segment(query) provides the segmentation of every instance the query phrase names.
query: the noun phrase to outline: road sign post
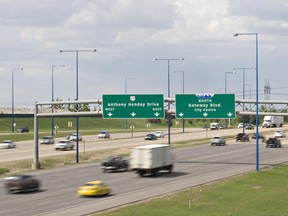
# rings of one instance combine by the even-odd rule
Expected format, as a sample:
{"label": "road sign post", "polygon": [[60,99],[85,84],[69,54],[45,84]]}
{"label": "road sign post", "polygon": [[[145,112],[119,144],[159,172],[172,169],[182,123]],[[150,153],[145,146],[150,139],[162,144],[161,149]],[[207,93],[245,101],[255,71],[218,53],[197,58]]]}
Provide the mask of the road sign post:
{"label": "road sign post", "polygon": [[191,118],[202,119],[223,119],[234,118],[236,117],[235,110],[235,94],[177,94],[175,98],[176,104],[176,118],[181,119],[187,119]]}
{"label": "road sign post", "polygon": [[141,118],[147,118],[162,119],[165,117],[164,112],[164,96],[160,94],[156,94],[146,95],[135,94],[131,95],[126,94],[124,95],[102,95],[102,104],[103,118],[112,119],[119,119],[124,118],[122,119]]}

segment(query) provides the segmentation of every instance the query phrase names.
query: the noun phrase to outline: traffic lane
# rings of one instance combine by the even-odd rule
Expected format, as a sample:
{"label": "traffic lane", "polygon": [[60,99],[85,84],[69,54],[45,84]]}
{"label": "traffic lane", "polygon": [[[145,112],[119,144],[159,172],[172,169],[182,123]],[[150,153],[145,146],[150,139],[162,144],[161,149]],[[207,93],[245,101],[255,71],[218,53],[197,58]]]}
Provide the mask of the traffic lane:
{"label": "traffic lane", "polygon": [[[137,132],[139,137],[135,138],[119,139],[114,138],[110,139],[99,139],[94,136],[83,136],[84,140],[83,142],[79,142],[79,152],[92,151],[96,150],[100,150],[112,148],[127,147],[131,147],[144,144],[153,143],[167,144],[168,140],[167,133],[165,138],[158,139],[157,141],[144,141],[144,137],[147,132]],[[195,140],[200,139],[211,138],[216,135],[228,136],[235,135],[243,130],[241,129],[217,130],[209,130],[198,128],[185,128],[186,133],[181,133],[181,129],[172,129],[171,140],[172,144],[176,142]],[[26,141],[17,142],[17,148],[8,151],[6,150],[0,151],[1,156],[0,158],[0,162],[4,162],[27,159],[33,159],[34,155],[34,140]],[[58,155],[63,154],[71,154],[71,151],[58,152],[54,151],[53,145],[39,145],[39,157]],[[275,129],[269,128],[258,128],[262,131],[267,132],[275,131]],[[116,133],[115,137],[122,136],[126,136],[130,133]],[[56,141],[60,140],[64,138],[57,138]]]}
{"label": "traffic lane", "polygon": [[[89,151],[110,149],[113,148],[132,147],[136,146],[156,143],[163,144],[167,144],[167,136],[164,138],[160,138],[154,141],[150,141],[144,140],[144,136],[148,133],[146,132],[138,132],[142,135],[140,137],[123,139],[99,139],[92,136],[83,136],[84,140],[78,143],[79,152],[80,154]],[[17,143],[17,148],[7,151],[1,152],[0,162],[5,162],[19,160],[29,159],[33,159],[34,153],[35,145],[33,141],[24,141]],[[52,156],[64,154],[75,154],[75,150],[73,151],[54,151],[54,144],[45,145],[47,144],[39,144],[39,156],[41,161],[41,157]],[[193,139],[198,139],[204,136],[202,131],[199,132],[199,129],[190,129],[194,132],[189,133],[179,134],[175,129],[175,133],[171,135],[172,141],[185,141]],[[56,142],[62,139],[56,139]]]}
{"label": "traffic lane", "polygon": [[[27,211],[29,215],[38,214],[42,212],[49,212],[59,209],[63,210],[72,206],[83,206],[92,202],[94,204],[105,201],[106,199],[110,200],[128,194],[135,198],[133,192],[143,192],[153,190],[163,184],[171,184],[175,181],[180,182],[188,179],[201,178],[206,175],[212,175],[213,178],[220,178],[222,170],[233,170],[238,167],[253,170],[254,166],[253,157],[254,159],[253,147],[249,144],[238,144],[220,147],[212,147],[208,144],[200,147],[180,149],[175,150],[175,171],[170,175],[161,175],[157,178],[149,177],[140,178],[134,173],[129,172],[111,173],[102,173],[99,164],[87,165],[80,165],[72,168],[58,169],[54,171],[44,172],[38,172],[37,177],[43,180],[43,191],[39,193],[27,194],[15,194],[7,197],[0,195],[0,206],[3,205],[0,209],[4,209],[4,206],[10,206],[10,213],[14,215],[23,215],[23,210]],[[77,196],[77,188],[87,181],[101,179],[112,186],[112,196],[101,199],[82,199]],[[263,151],[268,153],[266,157],[270,157],[273,152],[272,158],[280,158],[287,154],[287,147],[281,149],[286,151],[274,151],[261,146],[261,153],[264,157]],[[21,206],[19,210],[14,209],[14,199],[17,200],[17,206]],[[35,205],[31,210],[29,207],[33,202]],[[0,194],[6,192],[0,190]],[[6,200],[1,200],[3,196]],[[163,193],[167,192],[164,189]]]}

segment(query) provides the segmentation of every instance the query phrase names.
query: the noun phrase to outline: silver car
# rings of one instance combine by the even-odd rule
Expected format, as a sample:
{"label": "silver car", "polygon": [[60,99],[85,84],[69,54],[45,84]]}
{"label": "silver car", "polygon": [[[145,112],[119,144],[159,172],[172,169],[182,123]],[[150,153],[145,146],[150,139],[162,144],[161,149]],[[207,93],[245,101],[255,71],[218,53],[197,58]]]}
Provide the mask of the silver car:
{"label": "silver car", "polygon": [[54,142],[54,137],[52,136],[45,136],[40,139],[40,144],[54,144],[55,140]]}
{"label": "silver car", "polygon": [[224,137],[220,136],[214,136],[211,140],[211,146],[216,145],[226,145],[226,142]]}
{"label": "silver car", "polygon": [[98,138],[104,138],[102,139],[106,138],[110,138],[110,133],[107,131],[102,131],[98,134]]}
{"label": "silver car", "polygon": [[274,132],[274,137],[279,138],[285,138],[286,136],[285,132],[282,130],[278,130]]}
{"label": "silver car", "polygon": [[155,131],[154,133],[157,137],[158,138],[164,138],[165,136],[164,132],[162,131]]}
{"label": "silver car", "polygon": [[74,148],[74,142],[73,142],[69,140],[61,140],[55,144],[54,145],[54,149],[57,150],[64,150],[62,151],[67,150],[73,150]]}
{"label": "silver car", "polygon": [[16,146],[16,144],[11,140],[5,140],[1,143],[0,144],[0,148],[3,149],[15,148]]}

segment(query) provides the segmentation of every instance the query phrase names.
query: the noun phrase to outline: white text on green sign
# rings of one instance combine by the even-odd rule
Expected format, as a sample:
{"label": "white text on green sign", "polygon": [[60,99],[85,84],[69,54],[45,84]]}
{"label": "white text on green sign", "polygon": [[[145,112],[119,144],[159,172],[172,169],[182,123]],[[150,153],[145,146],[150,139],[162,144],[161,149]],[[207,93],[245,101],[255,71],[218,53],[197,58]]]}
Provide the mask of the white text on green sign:
{"label": "white text on green sign", "polygon": [[164,118],[164,99],[163,95],[154,94],[150,95],[139,95],[132,95],[102,95],[103,111],[103,118]]}
{"label": "white text on green sign", "polygon": [[205,118],[209,119],[222,118],[235,118],[235,94],[183,94],[181,95],[176,95],[176,118]]}

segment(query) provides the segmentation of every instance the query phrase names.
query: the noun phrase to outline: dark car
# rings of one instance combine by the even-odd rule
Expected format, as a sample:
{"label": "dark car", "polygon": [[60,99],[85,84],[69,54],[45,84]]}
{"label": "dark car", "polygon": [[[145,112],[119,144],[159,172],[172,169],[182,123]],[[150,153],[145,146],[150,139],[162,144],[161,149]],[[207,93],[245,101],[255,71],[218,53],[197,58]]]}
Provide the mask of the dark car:
{"label": "dark car", "polygon": [[[265,142],[266,139],[264,135],[258,133],[258,139],[261,139],[263,143],[264,142]],[[252,139],[256,139],[256,133],[253,133],[251,137]]]}
{"label": "dark car", "polygon": [[249,135],[245,133],[238,133],[235,138],[237,143],[237,141],[245,141],[243,142],[248,141],[249,141]]}
{"label": "dark car", "polygon": [[273,138],[269,138],[266,142],[266,148],[271,147],[281,148],[281,142],[278,138],[274,137]]}
{"label": "dark car", "polygon": [[103,172],[110,171],[118,171],[120,170],[125,171],[123,170],[127,171],[129,167],[129,163],[127,159],[123,158],[124,157],[116,156],[118,157],[113,157],[103,162],[102,161],[101,167],[103,171]]}
{"label": "dark car", "polygon": [[5,187],[7,191],[7,193],[26,192],[34,191],[38,191],[41,185],[39,180],[30,175],[14,175],[16,176],[6,177],[4,180]]}
{"label": "dark car", "polygon": [[246,126],[245,124],[245,129],[250,130],[254,130],[254,125],[252,124],[247,124]]}
{"label": "dark car", "polygon": [[17,129],[17,133],[26,133],[24,132],[28,133],[29,132],[29,128],[27,127],[21,127]]}
{"label": "dark car", "polygon": [[144,140],[157,140],[157,136],[154,134],[147,134],[144,138]]}

